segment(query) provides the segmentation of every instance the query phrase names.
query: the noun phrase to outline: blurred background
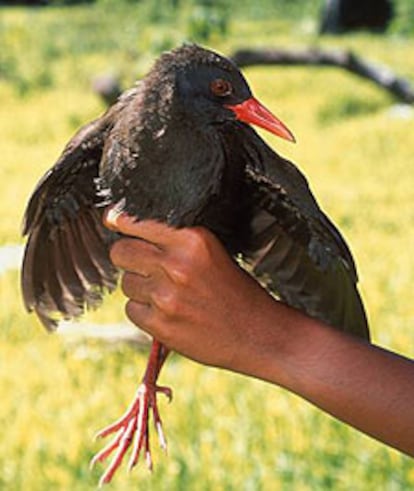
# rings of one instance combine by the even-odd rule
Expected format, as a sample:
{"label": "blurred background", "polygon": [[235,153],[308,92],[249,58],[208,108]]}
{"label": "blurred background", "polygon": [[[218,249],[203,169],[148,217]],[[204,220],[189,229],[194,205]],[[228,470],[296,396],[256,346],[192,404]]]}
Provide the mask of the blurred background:
{"label": "blurred background", "polygon": [[[230,56],[240,49],[305,50],[351,50],[362,59],[386,67],[402,79],[408,94],[414,85],[414,4],[412,0],[379,1],[267,0],[252,2],[245,0],[104,0],[82,1],[1,2],[0,11],[0,339],[0,490],[94,490],[102,468],[88,471],[88,461],[102,445],[91,440],[95,431],[120,415],[132,397],[146,364],[146,347],[136,342],[119,342],[118,333],[127,338],[121,294],[114,294],[98,312],[88,314],[70,334],[47,336],[35,318],[24,312],[20,296],[18,270],[21,256],[20,224],[26,201],[40,176],[51,166],[78,127],[101,114],[110,98],[145,74],[158,54],[185,41],[195,41]],[[294,145],[263,135],[278,152],[297,163],[308,179],[323,208],[339,226],[352,247],[360,273],[360,283],[376,343],[410,357],[414,352],[414,304],[412,296],[414,273],[414,103],[339,67],[267,65],[248,66],[243,69],[257,97],[291,128],[299,141]],[[268,384],[204,367],[175,355],[167,363],[160,381],[176,390],[172,405],[160,401],[170,452],[164,457],[153,438],[156,468],[152,476],[141,463],[129,477],[124,468],[117,473],[110,490],[320,490],[414,490],[414,461],[339,423],[298,398]]]}

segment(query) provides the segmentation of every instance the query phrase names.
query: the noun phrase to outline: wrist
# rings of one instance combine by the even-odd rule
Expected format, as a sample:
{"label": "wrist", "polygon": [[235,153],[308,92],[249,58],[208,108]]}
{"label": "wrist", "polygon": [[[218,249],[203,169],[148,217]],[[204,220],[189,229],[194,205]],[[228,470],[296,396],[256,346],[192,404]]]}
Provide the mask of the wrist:
{"label": "wrist", "polygon": [[294,340],[289,329],[292,322],[291,318],[296,312],[269,295],[265,290],[261,289],[260,294],[251,300],[247,310],[248,314],[239,325],[240,333],[236,348],[224,368],[280,385],[285,386],[287,382],[289,361],[294,348]]}
{"label": "wrist", "polygon": [[288,306],[276,300],[263,290],[265,297],[249,310],[253,313],[249,318],[248,325],[243,327],[242,338],[233,357],[225,368],[281,386],[295,392],[306,391],[309,366],[314,364],[314,354],[310,348],[313,344],[314,338],[327,329],[315,320]]}

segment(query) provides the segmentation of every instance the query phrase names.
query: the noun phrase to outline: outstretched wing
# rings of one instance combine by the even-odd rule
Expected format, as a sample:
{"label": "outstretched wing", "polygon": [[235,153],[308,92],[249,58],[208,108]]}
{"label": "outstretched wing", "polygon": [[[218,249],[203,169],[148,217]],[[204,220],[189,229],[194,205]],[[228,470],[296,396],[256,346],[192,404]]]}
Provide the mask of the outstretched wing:
{"label": "outstretched wing", "polygon": [[365,312],[357,287],[357,274],[354,261],[347,245],[338,230],[318,206],[308,186],[306,179],[294,165],[279,156],[263,142],[252,129],[243,126],[240,131],[245,134],[241,141],[244,146],[244,154],[249,156],[246,168],[246,181],[253,205],[249,243],[243,252],[252,269],[253,274],[259,278],[286,303],[341,330],[369,339],[369,331]]}
{"label": "outstretched wing", "polygon": [[102,226],[102,208],[96,207],[103,199],[97,194],[95,181],[98,177],[102,151],[106,136],[110,130],[117,115],[135,94],[135,88],[125,94],[105,115],[82,128],[70,141],[58,161],[41,179],[30,199],[25,214],[23,226],[23,234],[28,236],[22,268],[21,281],[23,296],[26,308],[30,311],[35,311],[47,330],[55,329],[59,320],[75,318],[82,314],[85,308],[95,307],[100,304],[104,293],[113,290],[117,281],[117,271],[109,259],[109,247],[115,236]]}

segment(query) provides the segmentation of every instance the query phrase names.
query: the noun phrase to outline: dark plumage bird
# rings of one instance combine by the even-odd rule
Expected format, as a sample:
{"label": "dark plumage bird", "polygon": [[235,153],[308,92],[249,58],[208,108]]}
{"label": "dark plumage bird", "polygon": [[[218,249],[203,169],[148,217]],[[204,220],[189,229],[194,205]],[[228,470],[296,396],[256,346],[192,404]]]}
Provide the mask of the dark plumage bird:
{"label": "dark plumage bird", "polygon": [[[115,288],[118,273],[109,260],[109,247],[118,236],[102,226],[103,205],[114,204],[116,208],[140,219],[157,219],[176,227],[197,225],[207,227],[216,234],[232,255],[242,258],[252,275],[259,279],[284,302],[336,328],[364,338],[369,338],[366,316],[357,288],[357,274],[350,251],[337,229],[319,207],[304,177],[296,167],[273,151],[248,124],[256,124],[287,140],[294,140],[289,130],[254,98],[244,77],[233,63],[213,52],[194,45],[186,45],[161,56],[147,76],[134,88],[124,93],[103,116],[82,128],[68,144],[59,160],[40,181],[29,202],[24,221],[24,232],[28,237],[22,273],[22,290],[27,309],[36,313],[47,329],[56,329],[59,319],[77,318],[86,309],[98,306],[104,293]],[[156,391],[170,395],[169,389],[156,386],[156,378],[169,351],[154,340],[147,371],[134,401],[122,419],[100,432],[101,437],[120,429],[112,442],[95,457],[94,461],[101,461],[117,450],[100,483],[109,482],[135,435],[130,465],[134,466],[143,446],[150,466],[147,414],[152,411],[161,443],[165,445],[156,403]]]}

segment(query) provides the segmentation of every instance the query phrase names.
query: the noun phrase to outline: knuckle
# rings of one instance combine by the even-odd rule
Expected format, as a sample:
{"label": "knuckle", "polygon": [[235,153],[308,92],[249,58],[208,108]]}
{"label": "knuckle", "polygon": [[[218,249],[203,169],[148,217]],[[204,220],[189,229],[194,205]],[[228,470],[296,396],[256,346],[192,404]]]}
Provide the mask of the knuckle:
{"label": "knuckle", "polygon": [[186,230],[186,247],[188,254],[197,257],[204,257],[209,255],[211,234],[205,229],[201,227],[195,227]]}
{"label": "knuckle", "polygon": [[181,259],[180,261],[172,261],[168,268],[168,273],[173,282],[180,285],[184,286],[188,285],[191,281],[192,274],[192,270],[191,263],[185,259],[185,261]]}
{"label": "knuckle", "polygon": [[152,297],[152,302],[163,315],[164,316],[169,318],[173,318],[177,316],[180,310],[180,301],[178,296],[176,292],[172,287],[167,289],[159,289],[153,292]]}

